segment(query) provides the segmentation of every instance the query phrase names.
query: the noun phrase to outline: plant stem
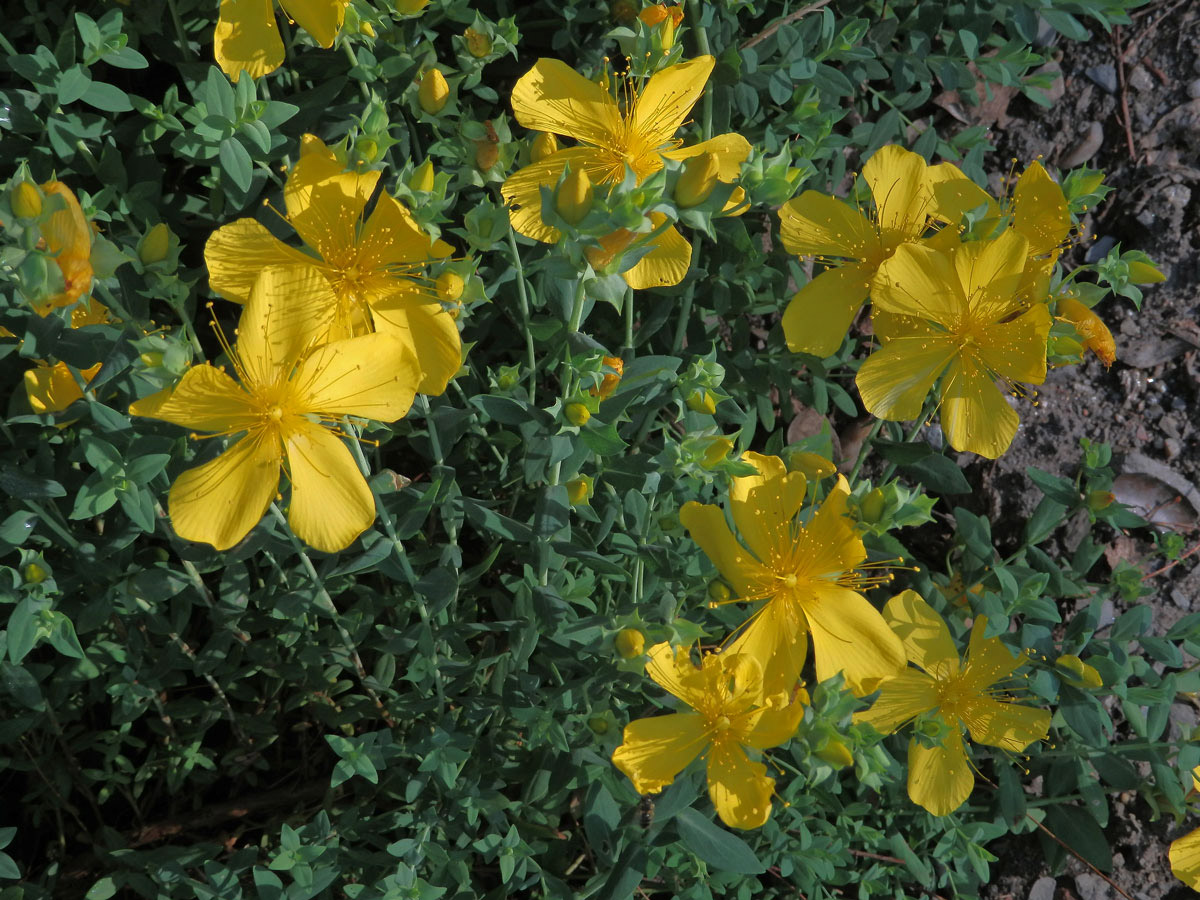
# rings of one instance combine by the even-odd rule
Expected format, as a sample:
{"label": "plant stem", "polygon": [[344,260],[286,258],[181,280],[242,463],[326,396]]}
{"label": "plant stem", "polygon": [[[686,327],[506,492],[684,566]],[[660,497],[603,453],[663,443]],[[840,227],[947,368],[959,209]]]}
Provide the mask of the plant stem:
{"label": "plant stem", "polygon": [[530,330],[530,319],[529,304],[523,267],[514,229],[509,220],[508,229],[508,238],[513,257],[513,261],[516,272],[519,304],[521,313],[522,329],[525,335],[527,358],[527,364],[529,368],[529,383],[528,390],[530,406],[536,405],[535,397],[536,391],[536,358],[533,337]]}
{"label": "plant stem", "polygon": [[[689,0],[689,5],[691,17],[695,24],[694,28],[698,47],[700,55],[711,55],[711,49],[706,29],[702,22],[703,8],[698,0]],[[702,129],[703,137],[706,141],[712,137],[712,127],[713,95],[711,89],[704,91],[702,102]]]}
{"label": "plant stem", "polygon": [[[359,63],[353,49],[348,42],[343,42],[342,47],[343,51],[350,63],[352,68],[358,67]],[[370,104],[372,98],[371,93],[366,83],[360,80],[358,83],[364,99]]]}
{"label": "plant stem", "polygon": [[185,62],[190,62],[193,58],[192,52],[186,31],[178,12],[175,0],[167,0],[167,6],[173,22],[173,25],[178,37]]}
{"label": "plant stem", "polygon": [[277,504],[273,501],[270,505],[271,512],[290,540],[300,560],[302,565],[317,591],[315,599],[317,608],[329,614],[350,657],[363,688],[379,710],[381,718],[390,727],[395,727],[396,723],[373,688],[366,684],[367,675],[360,656],[351,636],[340,620],[340,615],[304,547],[291,529],[286,517]]}
{"label": "plant stem", "polygon": [[854,465],[848,476],[848,480],[852,485],[857,477],[869,453],[874,440],[881,428],[884,420],[878,418],[877,417],[868,434],[864,439],[861,445]]}
{"label": "plant stem", "polygon": [[625,294],[625,300],[623,306],[625,333],[621,354],[623,358],[627,355],[632,356],[633,346],[634,316],[634,301],[632,288],[627,286]]}

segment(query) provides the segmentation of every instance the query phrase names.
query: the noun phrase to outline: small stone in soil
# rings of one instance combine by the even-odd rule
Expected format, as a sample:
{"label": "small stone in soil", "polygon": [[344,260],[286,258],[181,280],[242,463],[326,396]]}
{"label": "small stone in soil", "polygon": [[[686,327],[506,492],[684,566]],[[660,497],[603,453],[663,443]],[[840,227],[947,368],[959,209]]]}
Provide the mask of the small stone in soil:
{"label": "small stone in soil", "polygon": [[1075,876],[1076,888],[1081,900],[1109,900],[1113,895],[1111,886],[1097,875],[1090,873],[1085,873]]}
{"label": "small stone in soil", "polygon": [[1054,896],[1057,885],[1056,880],[1048,876],[1044,876],[1036,880],[1032,886],[1028,896],[1028,900],[1054,900]]}
{"label": "small stone in soil", "polygon": [[1115,94],[1118,89],[1118,81],[1115,67],[1110,64],[1102,64],[1085,69],[1085,75],[1094,83],[1110,94]]}
{"label": "small stone in soil", "polygon": [[1194,98],[1200,98],[1200,79],[1196,79],[1188,83],[1188,89],[1187,89],[1189,97]]}
{"label": "small stone in soil", "polygon": [[1128,76],[1128,83],[1137,90],[1143,92],[1148,92],[1154,89],[1154,83],[1146,69],[1141,66],[1136,66]]}
{"label": "small stone in soil", "polygon": [[1105,258],[1109,252],[1116,244],[1116,238],[1111,236],[1106,235],[1098,238],[1088,249],[1085,259],[1085,263],[1095,263]]}
{"label": "small stone in soil", "polygon": [[1103,143],[1103,128],[1099,122],[1091,121],[1086,124],[1086,133],[1080,142],[1072,149],[1068,155],[1061,160],[1061,168],[1070,169],[1079,166],[1091,159],[1100,149]]}

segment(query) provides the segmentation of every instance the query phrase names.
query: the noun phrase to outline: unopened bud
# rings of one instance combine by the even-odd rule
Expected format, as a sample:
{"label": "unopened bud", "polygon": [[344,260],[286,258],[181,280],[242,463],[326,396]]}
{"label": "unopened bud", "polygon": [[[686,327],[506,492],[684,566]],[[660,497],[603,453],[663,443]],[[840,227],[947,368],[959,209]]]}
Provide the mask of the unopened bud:
{"label": "unopened bud", "polygon": [[1134,284],[1151,284],[1166,281],[1166,275],[1151,263],[1131,260],[1128,264],[1129,281]]}
{"label": "unopened bud", "polygon": [[718,580],[711,581],[707,588],[707,595],[710,601],[715,604],[722,604],[728,602],[732,597],[732,592],[729,586],[725,582]]}
{"label": "unopened bud", "polygon": [[516,386],[519,382],[519,367],[515,366],[506,366],[500,368],[497,378],[497,386],[503,390],[510,390]]}
{"label": "unopened bud", "polygon": [[675,186],[674,196],[676,204],[684,209],[696,206],[707,200],[716,185],[719,167],[716,155],[711,152],[705,152],[685,160],[683,170]]}
{"label": "unopened bud", "polygon": [[558,147],[557,140],[554,134],[548,132],[544,132],[535,137],[532,142],[530,153],[531,161],[535,163],[540,161],[550,156],[558,151]]}
{"label": "unopened bud", "polygon": [[733,442],[728,438],[719,436],[712,439],[703,453],[700,464],[704,469],[712,469],[725,460],[734,447]]}
{"label": "unopened bud", "polygon": [[168,256],[171,232],[165,223],[158,223],[151,228],[142,239],[139,245],[138,252],[140,261],[146,265],[151,265],[162,261]]}
{"label": "unopened bud", "polygon": [[645,647],[645,637],[640,629],[628,627],[618,632],[614,639],[614,646],[618,654],[624,659],[631,659],[642,655]]}
{"label": "unopened bud", "polygon": [[884,512],[886,501],[883,491],[879,488],[875,488],[866,494],[860,505],[860,512],[862,521],[872,525],[879,522]]}
{"label": "unopened bud", "polygon": [[592,732],[598,735],[602,735],[608,732],[610,725],[607,719],[602,716],[592,716],[587,719],[587,725]]}
{"label": "unopened bud", "polygon": [[163,365],[164,354],[160,352],[154,351],[140,354],[139,358],[143,365],[149,368],[154,368]]}
{"label": "unopened bud", "polygon": [[816,756],[834,768],[839,769],[854,765],[854,758],[846,744],[839,740],[835,739],[826,743],[824,747],[816,752]]}
{"label": "unopened bud", "polygon": [[12,211],[17,218],[30,220],[36,219],[41,215],[43,206],[41,195],[36,186],[28,181],[21,181],[12,191],[10,197],[10,203]]}
{"label": "unopened bud", "polygon": [[431,161],[427,159],[414,171],[408,182],[408,186],[414,191],[429,192],[433,190],[435,181],[435,172]]}
{"label": "unopened bud", "polygon": [[464,33],[463,37],[468,51],[473,58],[482,58],[488,56],[492,49],[492,43],[491,39],[488,35],[478,32],[472,28],[468,27]]}
{"label": "unopened bud", "polygon": [[584,219],[593,206],[594,194],[592,183],[583,169],[569,171],[563,182],[557,189],[555,195],[555,208],[558,214],[571,225],[576,225]]}
{"label": "unopened bud", "polygon": [[454,271],[445,271],[436,279],[436,288],[440,301],[447,303],[454,303],[458,301],[464,292],[464,280]]}
{"label": "unopened bud", "polygon": [[395,10],[403,15],[416,15],[421,13],[431,0],[393,0]]}
{"label": "unopened bud", "polygon": [[1112,492],[1104,490],[1092,490],[1088,492],[1086,503],[1089,509],[1093,512],[1097,512],[1106,508],[1114,502],[1115,496]]}
{"label": "unopened bud", "polygon": [[602,363],[615,370],[615,373],[605,373],[599,387],[591,389],[590,393],[602,400],[607,399],[617,387],[623,374],[623,361],[618,357],[611,357],[605,356]]}
{"label": "unopened bud", "polygon": [[359,33],[372,38],[376,37],[376,33],[371,23],[364,21],[359,23]]}
{"label": "unopened bud", "polygon": [[590,420],[591,414],[587,406],[582,403],[576,402],[568,403],[564,409],[564,414],[569,423],[575,426],[583,426]]}
{"label": "unopened bud", "polygon": [[498,160],[500,151],[498,142],[488,139],[475,141],[475,165],[482,172],[489,171]]}
{"label": "unopened bud", "polygon": [[1091,689],[1097,689],[1103,686],[1103,679],[1095,668],[1084,662],[1076,655],[1067,654],[1059,657],[1055,662],[1055,667],[1065,680],[1076,686]]}
{"label": "unopened bud", "polygon": [[687,397],[686,402],[687,407],[692,411],[704,414],[711,415],[715,414],[716,406],[716,400],[710,392],[701,389],[694,391]]}
{"label": "unopened bud", "polygon": [[436,68],[430,68],[423,74],[418,93],[419,106],[428,114],[435,115],[445,107],[449,96],[449,86],[443,74]]}
{"label": "unopened bud", "polygon": [[48,574],[44,567],[35,562],[31,562],[25,566],[23,574],[25,582],[29,584],[39,584],[45,581],[48,576]]}
{"label": "unopened bud", "polygon": [[566,483],[566,487],[569,501],[572,506],[577,506],[586,504],[592,495],[593,489],[592,479],[588,476],[582,475],[578,477],[570,480]]}

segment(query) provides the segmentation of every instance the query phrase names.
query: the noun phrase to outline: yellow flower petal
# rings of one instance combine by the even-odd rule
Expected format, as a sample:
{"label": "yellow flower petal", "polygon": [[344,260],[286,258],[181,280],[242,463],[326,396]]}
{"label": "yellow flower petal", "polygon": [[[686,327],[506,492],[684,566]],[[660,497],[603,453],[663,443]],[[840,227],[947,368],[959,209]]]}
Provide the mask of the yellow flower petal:
{"label": "yellow flower petal", "polygon": [[1049,175],[1041,164],[1035,161],[1022,173],[1015,187],[1013,197],[1013,229],[1023,235],[1028,241],[1028,252],[1030,256],[1058,255],[1070,231],[1070,214],[1061,188]]}
{"label": "yellow flower petal", "polygon": [[417,391],[427,395],[440,395],[445,391],[450,380],[462,366],[462,342],[455,320],[436,302],[415,294],[397,294],[375,304],[372,309],[376,329],[398,339],[415,358],[420,373]]}
{"label": "yellow flower petal", "polygon": [[781,239],[788,252],[802,256],[812,255],[828,258],[844,258],[858,260],[876,260],[882,251],[879,239],[874,226],[860,211],[837,198],[812,190],[807,190],[799,196],[785,203],[780,210],[781,228]]}
{"label": "yellow flower petal", "polygon": [[265,267],[276,266],[315,265],[317,260],[285,244],[273,235],[261,224],[253,219],[243,218],[221,227],[212,234],[206,244],[204,254],[209,274],[209,286],[213,292],[232,302],[245,303],[248,299],[252,288]]}
{"label": "yellow flower petal", "polygon": [[43,191],[50,197],[60,198],[59,207],[40,224],[40,230],[50,253],[58,257],[74,257],[85,260],[90,257],[92,232],[75,194],[61,181],[50,181],[42,185]]}
{"label": "yellow flower petal", "polygon": [[847,264],[821,272],[797,292],[791,299],[782,316],[782,325],[789,349],[795,352],[805,352],[825,358],[835,353],[840,347],[850,326],[868,295],[873,272],[868,265]]}
{"label": "yellow flower petal", "polygon": [[1023,654],[1015,654],[997,637],[985,637],[987,622],[987,616],[977,616],[973,624],[969,639],[968,654],[963,677],[964,685],[968,690],[981,694],[993,685],[1007,678],[1026,661],[1027,657]]}
{"label": "yellow flower petal", "polygon": [[312,346],[329,340],[338,303],[325,275],[312,265],[298,266],[273,266],[262,269],[250,293],[239,322],[236,350],[248,386],[268,384],[274,380],[278,369],[285,368],[289,371],[303,353]]}
{"label": "yellow flower petal", "polygon": [[380,176],[378,171],[346,172],[336,160],[332,160],[319,153],[306,153],[300,158],[289,174],[284,191],[288,220],[306,244],[316,249],[327,262],[339,266],[350,262],[345,258],[354,246],[365,206],[373,192]]}
{"label": "yellow flower petal", "polygon": [[655,793],[672,783],[677,774],[695,759],[708,743],[701,716],[694,713],[677,713],[632,721],[624,729],[623,743],[613,753],[612,760],[615,766],[631,780],[635,789],[642,794]]}
{"label": "yellow flower petal", "polygon": [[760,828],[770,817],[774,780],[766,775],[766,768],[764,764],[750,760],[740,746],[732,742],[725,742],[709,751],[707,774],[710,796],[721,820],[728,826],[743,829]]}
{"label": "yellow flower petal", "polygon": [[808,641],[808,626],[803,614],[797,605],[782,599],[773,599],[768,601],[749,619],[736,639],[723,650],[723,654],[745,655],[758,660],[763,669],[763,692],[765,698],[781,694],[790,697],[799,679],[807,657]]}
{"label": "yellow flower petal", "polygon": [[[652,249],[632,267],[621,273],[627,284],[635,290],[666,287],[680,283],[686,275],[690,266],[692,251],[690,243],[672,225],[655,236],[651,243]],[[650,217],[656,228],[665,220],[665,215],[651,212]]]}
{"label": "yellow flower petal", "polygon": [[[64,410],[77,400],[82,399],[83,394],[75,377],[65,362],[59,362],[52,366],[41,364],[24,372],[24,381],[26,393],[30,406],[36,414],[58,413]],[[79,372],[85,384],[89,383],[103,365],[98,363]]]}
{"label": "yellow flower petal", "polygon": [[705,55],[661,69],[652,75],[638,95],[630,119],[630,128],[649,150],[657,149],[668,143],[683,124],[700,96],[715,64],[715,58]]}
{"label": "yellow flower petal", "polygon": [[447,254],[436,248],[430,236],[419,227],[409,210],[387,192],[382,192],[358,239],[358,248],[360,259],[378,267],[399,264],[413,264],[427,261]]}
{"label": "yellow flower petal", "polygon": [[680,509],[679,519],[692,537],[738,594],[742,596],[753,594],[758,590],[758,584],[771,578],[770,572],[739,544],[733,535],[720,508],[690,501]]}
{"label": "yellow flower petal", "polygon": [[806,480],[801,473],[788,473],[781,458],[746,451],[741,461],[751,464],[758,470],[758,475],[733,477],[729,490],[730,508],[735,525],[747,547],[765,564],[770,563],[775,551],[789,549],[792,540],[790,527],[792,519],[798,514],[806,493]]}
{"label": "yellow flower petal", "polygon": [[986,207],[985,218],[995,218],[1000,212],[995,201],[985,190],[974,183],[956,166],[949,162],[927,167],[925,171],[926,184],[932,193],[933,203],[930,212],[934,217],[957,227],[966,213],[981,206]]}
{"label": "yellow flower petal", "polygon": [[959,716],[968,729],[973,740],[979,743],[995,746],[1014,753],[1022,753],[1032,742],[1046,739],[1051,717],[1050,711],[1013,703],[1000,702],[989,697],[980,697],[959,708]]}
{"label": "yellow flower petal", "polygon": [[[950,337],[938,334],[921,323],[922,334],[893,338],[862,363],[856,377],[856,383],[866,409],[875,417],[896,421],[912,420],[921,414],[925,399],[937,378],[958,353]],[[887,314],[876,311],[876,319]]]}
{"label": "yellow flower petal", "polygon": [[660,686],[679,699],[690,705],[701,703],[704,693],[700,670],[692,663],[690,649],[685,646],[672,647],[668,642],[662,642],[651,647],[647,654],[646,673]]}
{"label": "yellow flower petal", "polygon": [[301,361],[290,383],[297,403],[304,411],[334,418],[346,415],[391,422],[403,417],[411,407],[420,377],[415,358],[398,339],[389,334],[375,333],[323,345],[314,350]]}
{"label": "yellow flower petal", "polygon": [[327,48],[331,46],[342,24],[347,0],[279,0],[280,4],[288,15],[317,41],[323,47]]}
{"label": "yellow flower petal", "polygon": [[735,181],[739,175],[741,164],[748,158],[751,148],[749,141],[743,136],[737,133],[726,133],[698,143],[662,152],[663,157],[675,160],[682,160],[708,152],[713,153],[718,165],[718,179],[725,182]]}
{"label": "yellow flower petal", "polygon": [[896,240],[919,236],[923,229],[930,209],[930,200],[924,181],[926,162],[920,155],[896,145],[887,145],[876,151],[863,167],[863,175],[871,190],[876,206],[876,219],[881,229],[896,233]]}
{"label": "yellow flower petal", "polygon": [[1085,347],[1093,351],[1108,368],[1115,360],[1115,342],[1111,332],[1100,317],[1092,310],[1073,297],[1060,297],[1057,307],[1058,313],[1073,324]]}
{"label": "yellow flower petal", "polygon": [[340,438],[324,427],[301,419],[284,434],[284,444],[292,490],[288,513],[289,526],[302,541],[319,550],[332,553],[345,548],[373,523],[376,513],[374,497],[350,451]]}
{"label": "yellow flower petal", "polygon": [[972,241],[965,244],[955,253],[954,263],[962,289],[968,299],[972,317],[978,321],[995,322],[1017,303],[1015,299],[1028,256],[1028,244],[1022,235],[1010,228],[998,238],[988,241]]}
{"label": "yellow flower petal", "polygon": [[1012,382],[1039,384],[1046,379],[1046,348],[1052,317],[1044,304],[1037,304],[1013,320],[989,325],[978,339],[980,357],[992,374]]}
{"label": "yellow flower petal", "polygon": [[[880,266],[873,285],[873,303],[875,309],[897,314],[928,319],[947,327],[956,327],[967,306],[967,299],[955,269],[954,260],[924,245],[903,244]],[[960,252],[955,254],[955,260],[962,256]]]}
{"label": "yellow flower petal", "polygon": [[228,549],[240,541],[258,523],[278,490],[280,462],[279,446],[276,440],[249,436],[238,441],[214,460],[185,472],[176,479],[169,492],[168,505],[172,525],[179,536],[187,540],[208,543],[218,550]]}
{"label": "yellow flower petal", "polygon": [[1178,879],[1191,888],[1200,891],[1200,828],[1170,843],[1168,854],[1172,872]]}
{"label": "yellow flower petal", "polygon": [[929,673],[943,679],[957,674],[959,670],[959,651],[943,618],[915,591],[907,590],[889,600],[883,612],[884,618],[903,643],[908,660]]}
{"label": "yellow flower petal", "polygon": [[221,70],[236,83],[244,69],[251,78],[258,78],[278,68],[284,60],[284,48],[277,29],[272,0],[221,0],[218,21],[214,34],[214,56]]}
{"label": "yellow flower petal", "polygon": [[933,710],[938,706],[937,686],[933,678],[912,668],[900,670],[895,677],[882,684],[879,697],[869,709],[853,714],[854,721],[868,723],[882,734],[890,734],[920,714]]}
{"label": "yellow flower petal", "polygon": [[603,183],[607,169],[599,151],[589,147],[578,147],[560,151],[538,162],[522,168],[508,177],[501,188],[501,194],[509,208],[512,226],[518,233],[542,242],[556,242],[561,235],[557,230],[543,223],[541,216],[541,186],[553,187],[568,164],[573,171],[584,171],[594,184]]}
{"label": "yellow flower petal", "polygon": [[227,374],[214,366],[205,364],[189,368],[175,388],[158,392],[133,403],[129,409],[131,415],[158,419],[201,432],[234,433],[250,428],[257,420],[257,414],[252,405],[252,398]]}
{"label": "yellow flower petal", "polygon": [[1004,394],[992,381],[987,372],[973,359],[959,359],[952,363],[942,384],[941,425],[949,443],[955,450],[972,452],[993,459],[1004,453],[1010,445],[1019,424],[1019,416],[1009,405]]}
{"label": "yellow flower petal", "polygon": [[794,736],[804,715],[804,704],[797,700],[780,707],[769,707],[762,709],[753,728],[747,735],[745,741],[746,745],[758,749],[766,749],[784,744]]}
{"label": "yellow flower petal", "polygon": [[540,58],[530,71],[519,79],[512,92],[512,105],[517,121],[525,128],[568,136],[593,145],[607,146],[622,135],[622,119],[615,100],[597,84],[585,78],[560,60]]}
{"label": "yellow flower petal", "polygon": [[814,587],[812,597],[804,605],[812,636],[817,681],[823,681],[842,671],[848,688],[859,697],[877,689],[882,682],[897,675],[906,665],[904,649],[900,641],[888,627],[880,613],[861,595],[851,590],[830,584]]}
{"label": "yellow flower petal", "polygon": [[945,737],[943,746],[930,748],[922,746],[915,740],[910,740],[908,758],[908,791],[911,799],[934,815],[941,816],[947,815],[959,808],[968,798],[974,786],[974,778],[957,725],[953,725],[951,733]]}
{"label": "yellow flower petal", "polygon": [[829,494],[801,534],[796,539],[799,557],[805,560],[805,569],[813,575],[833,575],[851,570],[866,558],[865,548],[851,521],[846,515],[847,503],[850,493],[848,482],[844,476],[839,475]]}

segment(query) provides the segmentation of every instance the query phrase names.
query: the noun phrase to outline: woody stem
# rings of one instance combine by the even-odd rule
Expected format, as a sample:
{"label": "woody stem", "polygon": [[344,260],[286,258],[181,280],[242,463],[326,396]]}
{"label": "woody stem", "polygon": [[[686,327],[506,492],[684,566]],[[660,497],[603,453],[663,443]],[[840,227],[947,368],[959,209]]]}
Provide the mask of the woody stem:
{"label": "woody stem", "polygon": [[529,325],[530,321],[529,304],[524,273],[519,250],[515,237],[515,233],[510,221],[508,225],[508,239],[511,250],[517,278],[518,298],[522,321],[522,330],[525,336],[527,357],[527,362],[529,369],[529,384],[528,389],[530,406],[535,405],[536,381],[536,358],[533,338]]}

